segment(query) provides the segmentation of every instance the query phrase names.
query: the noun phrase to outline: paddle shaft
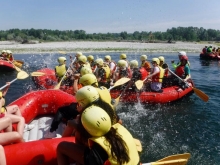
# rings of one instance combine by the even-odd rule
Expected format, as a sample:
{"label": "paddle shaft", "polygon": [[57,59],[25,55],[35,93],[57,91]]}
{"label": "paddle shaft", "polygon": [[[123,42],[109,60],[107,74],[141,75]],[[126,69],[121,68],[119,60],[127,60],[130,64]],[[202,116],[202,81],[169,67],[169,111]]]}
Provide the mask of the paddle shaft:
{"label": "paddle shaft", "polygon": [[[8,84],[5,85],[0,88],[0,90],[1,90],[8,86]],[[16,78],[10,82],[10,84],[17,80],[19,78]]]}
{"label": "paddle shaft", "polygon": [[180,80],[186,84],[188,86],[189,86],[187,82],[186,82],[181,78],[168,68],[168,70]]}

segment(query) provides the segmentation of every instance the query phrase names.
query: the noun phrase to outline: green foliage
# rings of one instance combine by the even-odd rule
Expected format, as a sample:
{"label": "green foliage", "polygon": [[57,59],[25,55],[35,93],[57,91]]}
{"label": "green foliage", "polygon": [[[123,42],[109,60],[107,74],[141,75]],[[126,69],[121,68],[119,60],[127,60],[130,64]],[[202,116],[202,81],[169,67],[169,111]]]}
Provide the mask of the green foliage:
{"label": "green foliage", "polygon": [[128,33],[124,31],[120,33],[98,33],[88,34],[83,30],[74,30],[76,31],[68,30],[62,31],[58,30],[40,29],[12,29],[4,31],[0,31],[0,41],[9,40],[13,40],[19,42],[27,41],[32,40],[37,40],[41,42],[52,41],[72,41],[77,40],[100,41],[138,41],[151,42],[162,41],[171,42],[172,40],[177,41],[220,41],[220,31],[212,29],[205,29],[201,27],[200,28],[194,27],[179,27],[175,28],[168,29],[166,32],[151,32],[141,31],[143,32],[136,31],[133,33]]}

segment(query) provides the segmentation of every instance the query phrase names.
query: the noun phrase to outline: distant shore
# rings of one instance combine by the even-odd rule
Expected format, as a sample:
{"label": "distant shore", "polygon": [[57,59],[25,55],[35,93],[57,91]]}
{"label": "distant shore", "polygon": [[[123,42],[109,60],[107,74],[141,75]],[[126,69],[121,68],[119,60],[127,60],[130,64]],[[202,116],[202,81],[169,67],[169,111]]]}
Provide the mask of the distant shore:
{"label": "distant shore", "polygon": [[94,42],[90,41],[62,42],[48,42],[44,43],[28,44],[21,44],[16,42],[4,41],[0,41],[0,51],[5,49],[6,50],[10,50],[14,53],[12,54],[17,54],[24,53],[22,54],[37,53],[55,53],[59,51],[65,51],[71,53],[78,51],[87,52],[173,52],[184,51],[189,52],[200,53],[201,52],[203,47],[207,45],[211,45],[214,47],[218,47],[217,45],[213,44],[204,44],[193,42],[187,42],[165,43],[150,43],[128,42]]}

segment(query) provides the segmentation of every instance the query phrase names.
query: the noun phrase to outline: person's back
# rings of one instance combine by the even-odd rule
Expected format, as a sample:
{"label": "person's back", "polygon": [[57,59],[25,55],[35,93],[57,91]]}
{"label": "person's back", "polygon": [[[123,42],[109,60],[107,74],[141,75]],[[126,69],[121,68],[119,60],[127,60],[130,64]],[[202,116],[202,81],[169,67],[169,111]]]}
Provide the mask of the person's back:
{"label": "person's back", "polygon": [[145,68],[148,73],[152,72],[151,71],[151,66],[150,62],[147,61],[147,55],[141,55],[140,59],[141,61],[141,66]]}

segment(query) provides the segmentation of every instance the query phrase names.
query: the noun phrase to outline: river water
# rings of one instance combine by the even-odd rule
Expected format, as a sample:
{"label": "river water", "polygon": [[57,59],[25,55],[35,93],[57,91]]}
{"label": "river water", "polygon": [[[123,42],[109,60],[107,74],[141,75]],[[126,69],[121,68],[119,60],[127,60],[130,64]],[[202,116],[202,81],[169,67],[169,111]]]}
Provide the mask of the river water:
{"label": "river water", "polygon": [[[142,143],[143,147],[143,151],[141,155],[141,162],[152,162],[173,154],[180,154],[188,151],[191,155],[188,165],[220,165],[220,112],[219,108],[220,104],[220,63],[217,61],[201,61],[198,54],[192,53],[188,55],[190,62],[191,75],[196,87],[205,93],[209,96],[209,102],[204,102],[195,94],[180,101],[165,105],[142,105],[139,103],[132,105],[122,104],[120,103],[117,110],[125,126],[130,130],[134,137],[139,139]],[[29,73],[45,67],[54,68],[57,63],[57,59],[61,54],[14,54],[15,59],[24,61],[23,70]],[[13,83],[9,89],[6,98],[8,104],[28,92],[36,89],[30,77],[24,80],[18,80]],[[149,59],[163,55],[167,63],[171,66],[170,60],[178,61],[178,57],[176,53],[147,53]],[[0,87],[4,85],[6,81],[11,81],[16,78],[16,71],[6,73],[0,70]],[[132,53],[127,53],[128,60],[139,59],[141,52],[134,52]],[[116,62],[119,58],[120,53],[109,53]],[[108,54],[99,52],[100,53],[92,53],[95,58],[102,57]],[[70,59],[67,54],[67,59]],[[89,55],[87,52],[85,55]]]}

